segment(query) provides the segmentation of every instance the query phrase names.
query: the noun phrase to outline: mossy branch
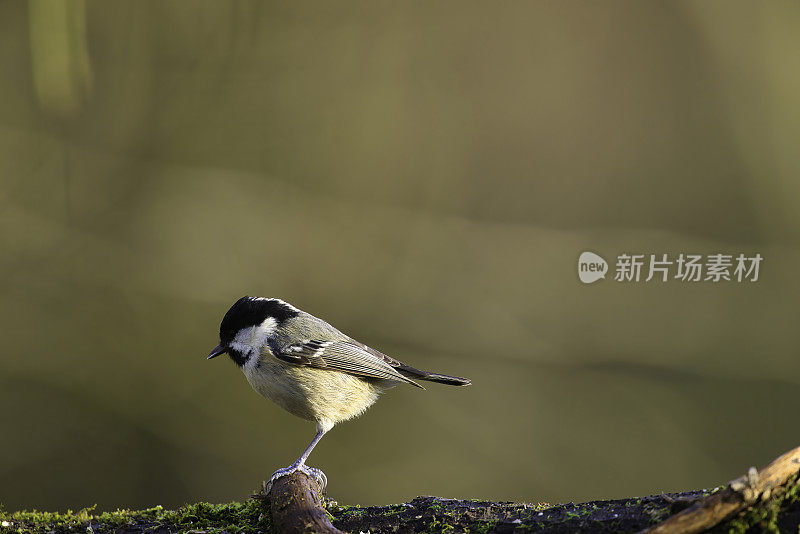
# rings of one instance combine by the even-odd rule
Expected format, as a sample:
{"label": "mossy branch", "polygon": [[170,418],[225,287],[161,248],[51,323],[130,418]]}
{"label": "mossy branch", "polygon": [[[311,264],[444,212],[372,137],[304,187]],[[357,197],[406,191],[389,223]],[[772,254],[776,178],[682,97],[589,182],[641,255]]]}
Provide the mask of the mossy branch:
{"label": "mossy branch", "polygon": [[792,493],[796,498],[798,473],[800,473],[800,447],[797,447],[772,461],[760,471],[752,466],[746,475],[730,482],[725,489],[698,502],[689,508],[658,525],[645,530],[642,534],[692,534],[706,531],[737,513],[750,508],[758,508],[758,504],[780,501],[785,493]]}
{"label": "mossy branch", "polygon": [[300,473],[278,480],[269,496],[259,494],[246,502],[217,505],[198,503],[173,511],[156,508],[150,510],[97,513],[90,509],[75,513],[59,514],[35,512],[0,512],[0,532],[67,534],[79,531],[97,533],[201,532],[205,534],[228,533],[253,534],[267,532],[369,532],[376,534],[387,532],[479,532],[593,533],[644,532],[661,534],[675,532],[797,532],[800,524],[800,452],[799,448],[783,455],[758,472],[752,469],[747,476],[715,489],[629,499],[611,500],[553,506],[545,503],[532,504],[418,497],[407,503],[374,507],[343,506],[322,497],[316,482]]}

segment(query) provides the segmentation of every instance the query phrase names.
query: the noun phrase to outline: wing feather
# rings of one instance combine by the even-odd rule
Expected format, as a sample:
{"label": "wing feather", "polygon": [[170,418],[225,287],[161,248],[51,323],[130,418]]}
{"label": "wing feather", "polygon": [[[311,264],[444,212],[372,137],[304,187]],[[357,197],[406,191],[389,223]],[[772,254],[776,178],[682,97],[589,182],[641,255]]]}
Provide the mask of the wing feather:
{"label": "wing feather", "polygon": [[421,388],[417,383],[398,372],[392,364],[399,365],[396,361],[354,340],[325,341],[315,340],[306,340],[301,343],[289,346],[273,352],[277,358],[292,364],[335,370],[355,375],[406,382]]}

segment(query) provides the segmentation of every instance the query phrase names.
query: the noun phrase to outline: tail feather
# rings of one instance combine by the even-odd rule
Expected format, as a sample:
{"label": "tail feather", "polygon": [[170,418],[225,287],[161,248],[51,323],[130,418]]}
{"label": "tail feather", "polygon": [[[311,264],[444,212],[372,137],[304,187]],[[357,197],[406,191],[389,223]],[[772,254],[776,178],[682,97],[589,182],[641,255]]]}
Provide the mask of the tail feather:
{"label": "tail feather", "polygon": [[420,380],[435,382],[449,385],[460,386],[467,386],[471,385],[471,380],[466,378],[459,377],[424,371],[405,365],[396,368],[400,373],[406,376]]}
{"label": "tail feather", "polygon": [[449,385],[460,386],[467,386],[471,385],[471,380],[466,378],[440,374],[434,373],[428,373],[424,376],[419,377],[420,380],[425,380]]}

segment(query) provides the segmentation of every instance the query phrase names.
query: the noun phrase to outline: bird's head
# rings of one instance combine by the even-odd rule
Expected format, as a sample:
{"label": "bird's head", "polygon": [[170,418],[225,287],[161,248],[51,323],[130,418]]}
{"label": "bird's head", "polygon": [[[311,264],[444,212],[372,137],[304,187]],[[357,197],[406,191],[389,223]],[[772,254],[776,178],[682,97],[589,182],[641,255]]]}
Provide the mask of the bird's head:
{"label": "bird's head", "polygon": [[260,350],[274,332],[280,323],[300,314],[299,310],[280,299],[244,296],[234,303],[223,318],[220,327],[220,343],[208,354],[208,359],[227,353],[238,366],[243,366],[253,354],[258,354]]}

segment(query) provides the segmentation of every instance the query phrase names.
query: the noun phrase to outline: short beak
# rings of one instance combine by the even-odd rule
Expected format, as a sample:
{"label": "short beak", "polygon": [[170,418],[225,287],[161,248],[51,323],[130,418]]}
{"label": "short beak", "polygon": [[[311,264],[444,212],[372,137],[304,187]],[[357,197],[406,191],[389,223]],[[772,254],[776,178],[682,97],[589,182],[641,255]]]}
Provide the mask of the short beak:
{"label": "short beak", "polygon": [[227,347],[221,344],[220,344],[212,350],[210,354],[208,355],[207,359],[211,359],[227,352]]}

